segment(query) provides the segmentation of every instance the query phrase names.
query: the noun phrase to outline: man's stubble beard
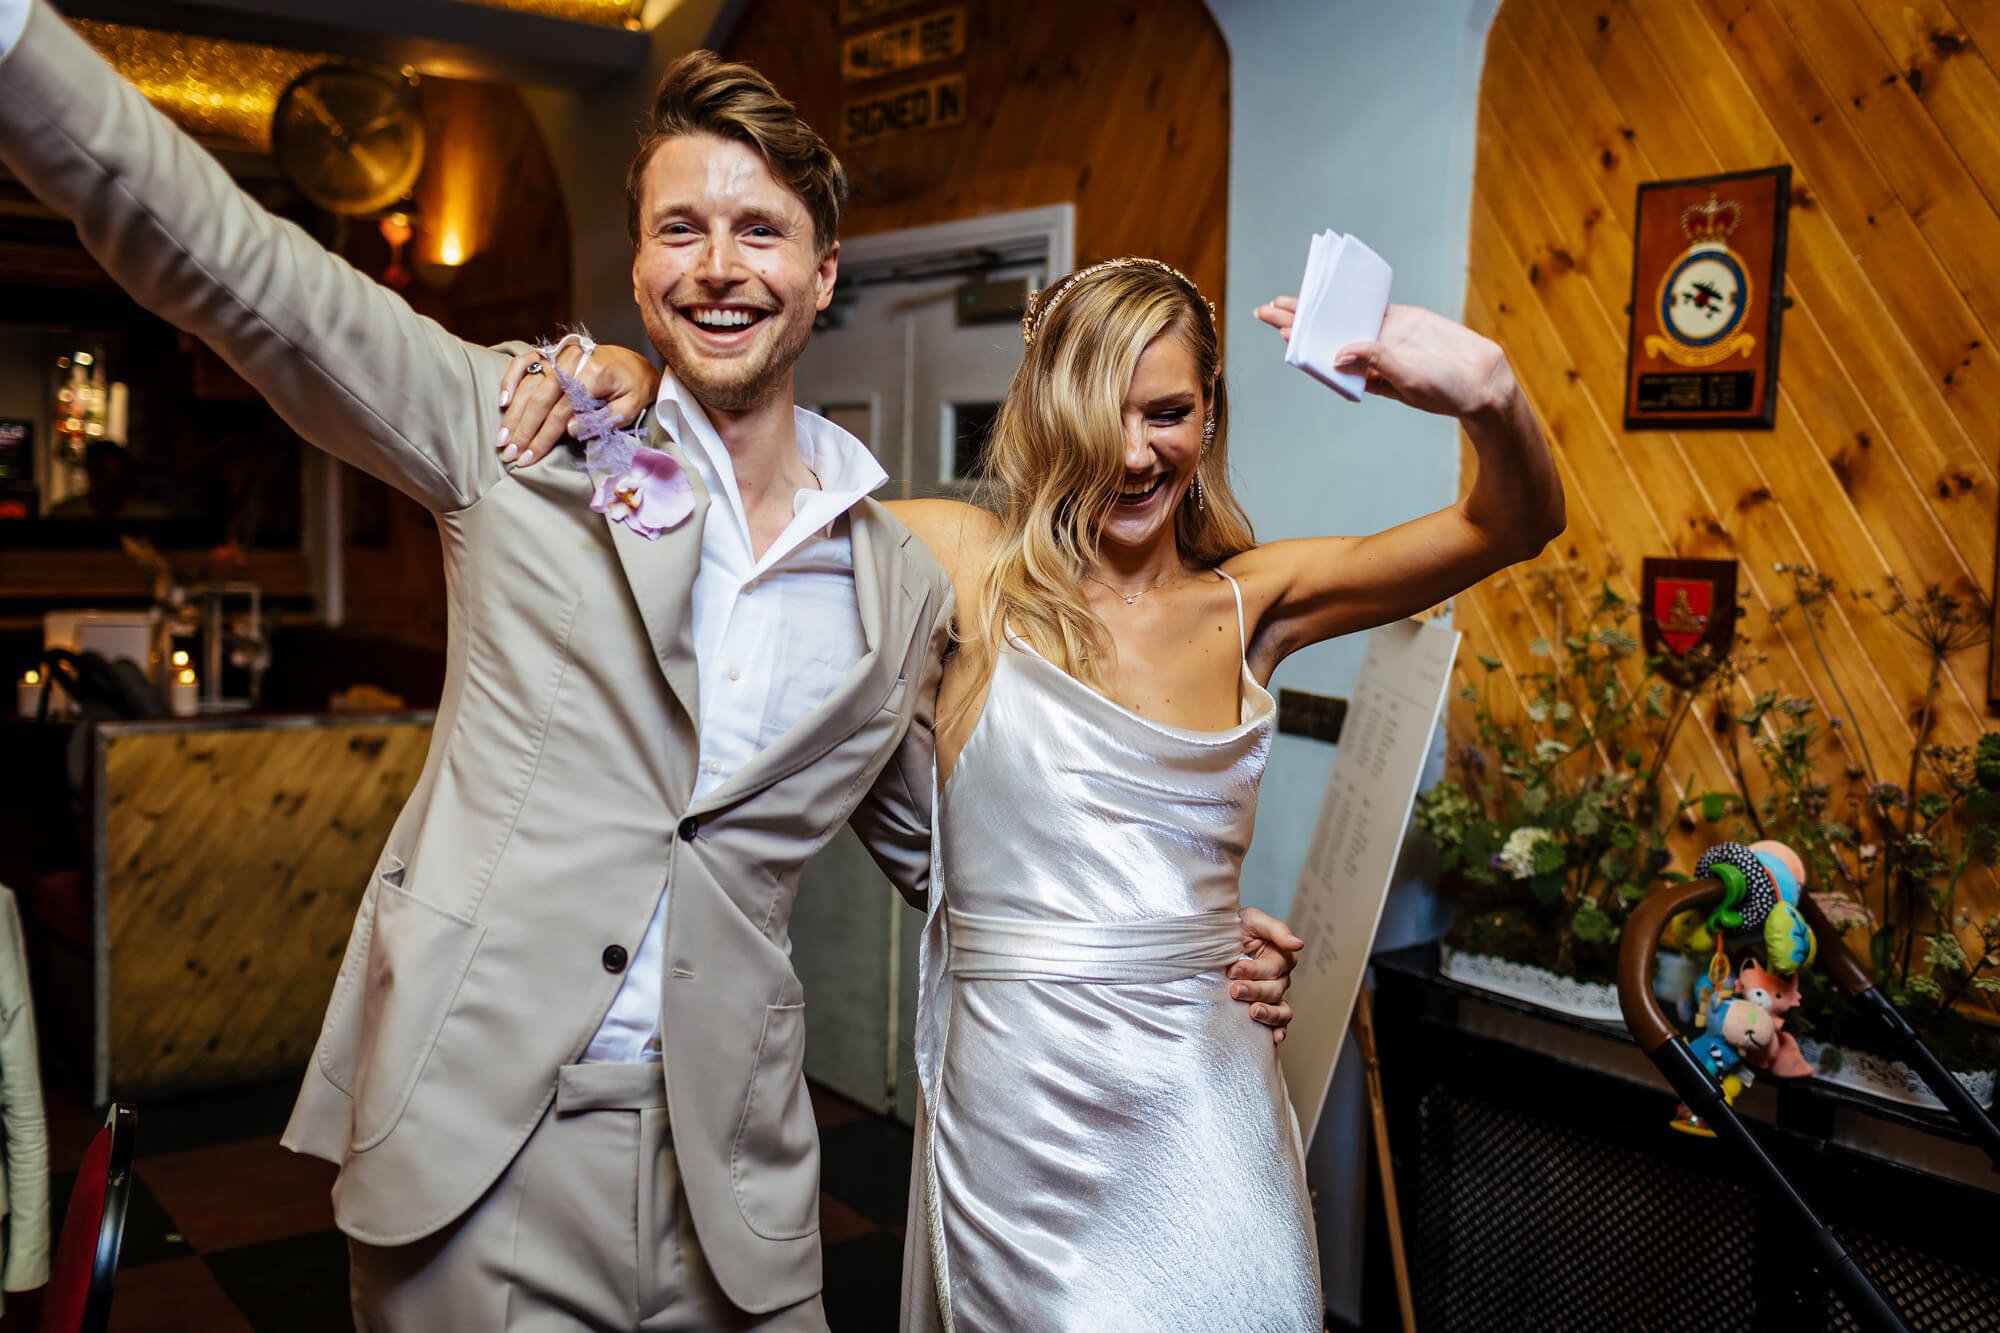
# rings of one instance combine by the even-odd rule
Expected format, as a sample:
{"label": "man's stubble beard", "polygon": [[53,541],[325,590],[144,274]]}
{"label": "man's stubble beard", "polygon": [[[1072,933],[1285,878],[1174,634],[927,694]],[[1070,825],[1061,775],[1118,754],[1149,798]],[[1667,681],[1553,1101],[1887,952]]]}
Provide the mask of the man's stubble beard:
{"label": "man's stubble beard", "polygon": [[[760,364],[750,365],[734,375],[717,376],[709,373],[701,359],[684,355],[682,341],[660,329],[648,330],[670,373],[706,409],[739,414],[763,406],[788,386],[790,372],[809,340],[814,321],[809,317],[779,324],[770,352]],[[722,364],[733,369],[746,363],[732,361]],[[786,319],[782,314],[768,317],[774,321]]]}

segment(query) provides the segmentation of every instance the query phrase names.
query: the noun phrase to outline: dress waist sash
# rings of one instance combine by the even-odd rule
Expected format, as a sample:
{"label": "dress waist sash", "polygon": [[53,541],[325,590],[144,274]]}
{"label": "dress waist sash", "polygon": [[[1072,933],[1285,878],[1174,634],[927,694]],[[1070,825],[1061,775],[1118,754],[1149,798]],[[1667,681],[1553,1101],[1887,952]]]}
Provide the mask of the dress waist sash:
{"label": "dress waist sash", "polygon": [[1035,980],[1088,983],[1143,983],[1176,980],[1224,968],[1245,955],[1238,913],[1230,910],[1126,922],[1082,922],[1022,919],[970,913],[946,908],[951,975],[957,978]]}

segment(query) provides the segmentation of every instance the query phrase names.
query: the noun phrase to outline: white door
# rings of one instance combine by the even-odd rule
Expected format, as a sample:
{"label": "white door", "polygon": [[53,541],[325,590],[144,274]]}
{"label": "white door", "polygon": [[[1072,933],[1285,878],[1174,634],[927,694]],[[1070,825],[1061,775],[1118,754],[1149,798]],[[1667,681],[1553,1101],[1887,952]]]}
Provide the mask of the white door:
{"label": "white door", "polygon": [[[973,280],[1021,278],[1038,287],[1070,267],[1072,208],[1066,205],[858,239],[844,243],[836,302],[795,369],[795,400],[852,432],[874,451],[890,478],[875,499],[967,493],[984,432],[1020,361],[1023,348],[1018,321],[966,323],[957,314],[961,286]],[[903,903],[851,832],[843,830],[805,870],[790,926],[794,963],[807,995],[806,1073],[816,1081],[872,1109],[912,1121],[916,1105],[913,1044],[917,946],[923,919]]]}

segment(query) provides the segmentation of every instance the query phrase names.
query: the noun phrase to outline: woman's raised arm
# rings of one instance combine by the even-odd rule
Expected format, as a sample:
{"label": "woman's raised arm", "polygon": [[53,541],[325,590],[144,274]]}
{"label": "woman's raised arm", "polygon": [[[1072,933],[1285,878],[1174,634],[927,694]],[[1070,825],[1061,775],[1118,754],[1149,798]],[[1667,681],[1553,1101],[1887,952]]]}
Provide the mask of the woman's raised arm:
{"label": "woman's raised arm", "polygon": [[[1285,540],[1261,546],[1232,559],[1225,568],[1242,581],[1254,624],[1249,662],[1263,681],[1284,657],[1312,643],[1397,620],[1437,604],[1510,564],[1535,557],[1566,523],[1562,487],[1550,448],[1499,345],[1453,321],[1419,307],[1391,305],[1378,339],[1343,348],[1336,364],[1342,370],[1366,372],[1369,392],[1460,422],[1479,460],[1472,490],[1452,505],[1369,536]],[[1288,338],[1297,301],[1282,296],[1256,313]]]}

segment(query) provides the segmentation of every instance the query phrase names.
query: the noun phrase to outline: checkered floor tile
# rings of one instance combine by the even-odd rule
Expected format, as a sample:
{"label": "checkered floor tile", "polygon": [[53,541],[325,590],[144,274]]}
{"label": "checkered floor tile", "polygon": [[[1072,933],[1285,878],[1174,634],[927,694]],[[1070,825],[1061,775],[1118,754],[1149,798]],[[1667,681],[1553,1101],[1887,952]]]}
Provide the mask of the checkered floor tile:
{"label": "checkered floor tile", "polygon": [[[287,1080],[141,1105],[133,1186],[110,1324],[113,1333],[252,1333],[343,1333],[350,1328],[346,1243],[333,1226],[329,1192],[335,1173],[330,1165],[286,1151],[277,1144],[297,1083]],[[828,1319],[834,1332],[891,1329],[896,1321],[911,1146],[910,1131],[815,1087],[811,1090],[823,1146],[822,1214]],[[102,1120],[55,1074],[46,1087],[57,1234],[75,1163]],[[1,1331],[36,1327],[36,1300],[9,1295]]]}

